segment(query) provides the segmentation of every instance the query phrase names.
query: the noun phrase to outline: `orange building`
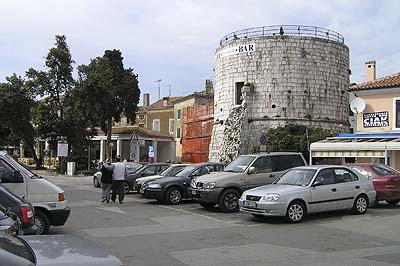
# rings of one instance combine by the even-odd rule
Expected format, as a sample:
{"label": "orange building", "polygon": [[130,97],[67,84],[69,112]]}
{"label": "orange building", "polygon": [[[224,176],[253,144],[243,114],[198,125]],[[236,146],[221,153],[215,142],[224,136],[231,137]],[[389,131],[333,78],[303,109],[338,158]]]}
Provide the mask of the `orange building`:
{"label": "orange building", "polygon": [[209,147],[211,139],[214,118],[213,114],[214,112],[214,108],[213,101],[211,101],[206,104],[197,105],[190,107],[188,107],[183,110],[182,123],[182,132],[183,132],[181,140],[182,144],[182,162],[191,162],[195,163],[204,162],[208,161]]}

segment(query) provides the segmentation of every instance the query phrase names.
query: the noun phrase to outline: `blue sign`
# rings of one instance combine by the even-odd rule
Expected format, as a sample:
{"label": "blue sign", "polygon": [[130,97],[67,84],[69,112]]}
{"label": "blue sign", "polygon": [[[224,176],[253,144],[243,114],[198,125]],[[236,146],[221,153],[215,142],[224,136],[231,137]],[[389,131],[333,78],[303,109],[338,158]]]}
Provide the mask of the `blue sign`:
{"label": "blue sign", "polygon": [[154,146],[148,146],[148,157],[154,157]]}
{"label": "blue sign", "polygon": [[260,138],[260,144],[262,145],[266,145],[266,136],[264,135],[263,134]]}

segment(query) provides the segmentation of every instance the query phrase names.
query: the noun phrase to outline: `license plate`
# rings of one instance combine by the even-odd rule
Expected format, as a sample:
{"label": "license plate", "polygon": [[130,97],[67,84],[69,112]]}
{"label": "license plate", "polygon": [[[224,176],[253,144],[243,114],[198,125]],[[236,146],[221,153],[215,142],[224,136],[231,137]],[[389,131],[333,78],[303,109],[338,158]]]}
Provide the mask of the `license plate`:
{"label": "license plate", "polygon": [[252,201],[244,201],[243,204],[245,207],[251,207],[255,208],[256,206],[256,202]]}
{"label": "license plate", "polygon": [[192,190],[191,194],[192,192],[192,195],[197,195],[197,191]]}

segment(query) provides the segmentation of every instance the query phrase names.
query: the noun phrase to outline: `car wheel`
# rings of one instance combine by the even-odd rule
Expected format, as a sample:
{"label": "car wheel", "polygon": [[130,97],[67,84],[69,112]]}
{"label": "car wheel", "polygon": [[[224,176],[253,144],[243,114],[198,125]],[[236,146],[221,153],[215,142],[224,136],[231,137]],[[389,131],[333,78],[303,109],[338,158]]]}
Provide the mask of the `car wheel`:
{"label": "car wheel", "polygon": [[36,232],[37,235],[41,235],[48,234],[49,229],[50,225],[50,221],[46,214],[39,210],[35,210],[34,224],[38,227],[38,228]]}
{"label": "car wheel", "polygon": [[100,187],[100,183],[97,177],[95,175],[93,178],[93,183],[94,187],[99,188]]}
{"label": "car wheel", "polygon": [[217,203],[213,203],[203,202],[199,201],[198,203],[204,208],[206,209],[210,209],[214,207],[216,204]]}
{"label": "car wheel", "polygon": [[167,203],[175,205],[180,203],[182,199],[182,194],[180,189],[176,187],[173,187],[167,190],[165,198]]}
{"label": "car wheel", "polygon": [[364,195],[360,195],[355,199],[352,210],[356,214],[365,214],[368,208],[368,200],[366,196]]}
{"label": "car wheel", "polygon": [[386,200],[386,201],[389,205],[393,206],[397,205],[400,201],[399,199],[395,200]]}
{"label": "car wheel", "polygon": [[238,191],[231,189],[227,189],[229,190],[224,191],[220,197],[219,203],[219,207],[222,212],[230,213],[231,212],[237,212],[239,209],[239,203],[238,201],[240,196]]}
{"label": "car wheel", "polygon": [[128,194],[130,190],[130,188],[129,183],[125,181],[124,184],[124,194]]}
{"label": "car wheel", "polygon": [[298,201],[294,201],[290,203],[287,209],[286,217],[289,222],[294,223],[299,223],[303,221],[305,216],[306,216],[306,208],[302,202]]}

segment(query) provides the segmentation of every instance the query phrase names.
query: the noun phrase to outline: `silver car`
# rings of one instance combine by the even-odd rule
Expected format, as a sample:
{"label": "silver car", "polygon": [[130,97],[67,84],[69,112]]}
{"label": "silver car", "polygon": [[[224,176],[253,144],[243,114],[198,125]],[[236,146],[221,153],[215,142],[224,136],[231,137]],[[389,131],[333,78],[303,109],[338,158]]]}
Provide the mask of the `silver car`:
{"label": "silver car", "polygon": [[344,209],[352,209],[355,214],[364,214],[367,210],[368,206],[373,203],[376,196],[371,180],[356,171],[344,166],[305,166],[290,169],[278,180],[272,184],[263,186],[245,191],[239,201],[240,211],[250,213],[256,216],[285,216],[289,221],[294,223],[301,222],[308,213],[312,213]]}
{"label": "silver car", "polygon": [[48,235],[32,236],[16,237],[9,235],[0,233],[0,265],[27,266],[38,266],[42,265],[51,266],[73,266],[77,265],[94,266],[123,266],[122,262],[104,249],[99,247],[92,242],[80,237],[69,235]]}

